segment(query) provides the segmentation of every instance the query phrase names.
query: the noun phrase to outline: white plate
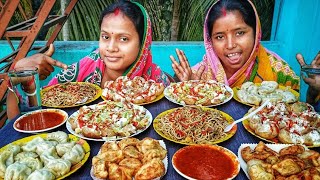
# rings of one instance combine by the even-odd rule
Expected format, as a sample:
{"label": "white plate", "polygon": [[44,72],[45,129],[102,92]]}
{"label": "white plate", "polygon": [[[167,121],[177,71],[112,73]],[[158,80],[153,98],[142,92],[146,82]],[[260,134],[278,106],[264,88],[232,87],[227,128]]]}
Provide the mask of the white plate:
{"label": "white plate", "polygon": [[[187,105],[184,103],[177,102],[176,100],[169,95],[168,91],[170,87],[171,86],[167,86],[164,90],[164,96],[170,101],[176,104],[183,106],[196,106],[194,105]],[[223,84],[229,93],[231,93],[231,96],[226,99],[224,99],[226,100],[220,103],[214,104],[213,104],[206,106],[203,107],[212,107],[216,106],[221,105],[229,101],[233,98],[234,93],[232,89],[228,86]],[[198,81],[196,80],[191,80],[194,81]],[[201,105],[196,105],[199,106],[203,106]]]}
{"label": "white plate", "polygon": [[[204,147],[208,148],[212,148],[217,150],[229,157],[233,163],[235,167],[235,169],[233,173],[232,171],[232,176],[229,178],[226,179],[229,180],[233,179],[239,174],[240,170],[240,164],[238,159],[236,155],[230,150],[221,146],[216,145],[200,144],[202,145],[198,145],[186,146],[182,148],[176,152],[174,154],[172,157],[172,165],[176,172],[182,176],[183,177],[189,180],[196,180],[196,179],[189,176],[180,171],[175,165],[175,159],[177,159],[177,153],[180,151],[188,151],[188,149],[193,148],[204,148]],[[212,165],[214,166],[218,166],[216,165],[218,164],[213,162]],[[198,165],[203,167],[204,170],[206,167],[200,164]],[[191,156],[193,156],[189,154],[191,153],[188,154]],[[202,169],[203,168],[200,168],[198,169]],[[230,171],[230,169],[227,170]],[[203,158],[205,158],[204,156]]]}
{"label": "white plate", "polygon": [[[167,155],[166,156],[162,161],[163,162],[165,167],[165,171],[164,176],[167,172],[168,166],[168,151],[167,151]],[[93,180],[102,180],[104,179],[96,178],[93,174],[93,167],[91,167],[90,173],[90,177],[91,176]],[[163,140],[158,140],[160,144],[163,148],[167,150],[167,149],[165,144]],[[163,177],[158,177],[160,178],[153,179],[155,180],[159,180]],[[97,152],[100,153],[100,152],[101,151]],[[134,178],[132,179],[134,180]]]}
{"label": "white plate", "polygon": [[[67,112],[64,111],[59,109],[39,109],[41,110],[37,110],[30,112],[29,112],[21,116],[14,122],[13,127],[15,130],[20,132],[27,133],[38,133],[48,131],[56,128],[62,125],[67,121],[68,117],[68,116]],[[43,129],[37,130],[23,130],[18,128],[17,126],[18,122],[22,120],[24,118],[33,114],[41,113],[42,112],[56,112],[61,115],[63,116],[63,118],[62,122],[54,126]],[[40,124],[38,123],[28,121],[30,122],[30,126],[34,124]],[[40,122],[43,123],[43,121]]]}
{"label": "white plate", "polygon": [[[238,157],[240,164],[240,166],[246,175],[248,179],[250,179],[247,171],[247,164],[244,160],[241,155],[241,150],[246,147],[248,146],[252,149],[250,150],[254,150],[254,148],[259,144],[254,143],[252,144],[247,143],[249,144],[241,144],[239,148],[238,149]],[[275,151],[278,153],[281,149],[282,149],[286,147],[294,145],[292,144],[265,144],[266,146]],[[303,145],[304,146],[307,151],[308,149],[307,147]]]}
{"label": "white plate", "polygon": [[[99,139],[90,138],[86,137],[81,134],[76,133],[72,128],[68,120],[66,123],[67,130],[74,135],[79,137],[83,139],[95,141],[111,141],[120,140],[127,137],[118,136],[110,137],[106,137]],[[149,117],[148,120],[148,124],[145,129],[141,130],[139,130],[135,133],[130,135],[129,137],[131,137],[139,134],[147,129],[148,129],[152,122],[153,118],[151,113],[146,109],[146,116]],[[68,118],[74,118],[79,115],[79,110],[75,112]],[[94,106],[96,105],[92,105],[90,106]],[[137,106],[136,104],[135,106]]]}

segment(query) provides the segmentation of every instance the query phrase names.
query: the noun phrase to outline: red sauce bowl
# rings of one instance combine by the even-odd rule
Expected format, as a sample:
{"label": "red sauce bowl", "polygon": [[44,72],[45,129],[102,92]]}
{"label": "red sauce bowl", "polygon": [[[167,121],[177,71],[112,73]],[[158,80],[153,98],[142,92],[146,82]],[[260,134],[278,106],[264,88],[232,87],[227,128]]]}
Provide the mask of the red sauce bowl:
{"label": "red sauce bowl", "polygon": [[187,179],[193,180],[194,179],[208,180],[213,179],[219,180],[226,179],[231,179],[235,178],[238,174],[240,170],[240,165],[239,161],[237,157],[234,153],[227,149],[220,146],[214,145],[193,145],[182,148],[175,153],[172,158],[172,164],[175,170],[182,176]]}
{"label": "red sauce bowl", "polygon": [[38,110],[27,113],[21,116],[14,122],[13,126],[16,131],[27,133],[37,133],[51,130],[60,126],[64,124],[68,118],[68,114],[64,111],[59,109],[40,109],[42,110]]}

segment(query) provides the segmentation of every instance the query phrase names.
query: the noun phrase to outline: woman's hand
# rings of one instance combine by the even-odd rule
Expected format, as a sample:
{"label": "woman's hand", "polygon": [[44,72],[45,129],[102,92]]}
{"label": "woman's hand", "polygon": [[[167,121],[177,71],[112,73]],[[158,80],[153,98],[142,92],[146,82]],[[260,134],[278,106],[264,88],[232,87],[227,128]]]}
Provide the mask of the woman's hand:
{"label": "woman's hand", "polygon": [[54,52],[54,48],[53,44],[50,44],[50,46],[48,50],[43,54],[38,53],[28,57],[18,60],[14,66],[14,68],[24,67],[29,66],[33,66],[38,68],[39,76],[40,79],[43,80],[47,78],[54,70],[54,66],[60,67],[64,69],[68,68],[67,67],[67,65],[52,58],[51,57]]}
{"label": "woman's hand", "polygon": [[173,56],[170,56],[170,58],[172,62],[172,67],[175,72],[176,76],[178,77],[180,81],[195,80],[200,80],[205,69],[205,67],[204,66],[200,66],[196,73],[193,73],[190,66],[188,61],[183,51],[178,49],[176,49],[176,52],[179,59],[180,65]]}

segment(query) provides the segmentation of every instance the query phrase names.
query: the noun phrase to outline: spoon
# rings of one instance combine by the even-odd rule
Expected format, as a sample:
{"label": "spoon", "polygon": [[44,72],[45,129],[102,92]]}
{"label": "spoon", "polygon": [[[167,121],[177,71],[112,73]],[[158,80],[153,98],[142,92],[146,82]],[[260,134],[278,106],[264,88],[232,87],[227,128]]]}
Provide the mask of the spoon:
{"label": "spoon", "polygon": [[88,97],[84,97],[83,99],[76,102],[75,104],[81,104],[85,103],[88,99]]}
{"label": "spoon", "polygon": [[249,114],[233,122],[227,126],[225,127],[224,132],[229,132],[235,124],[236,124],[243,121],[243,120],[247,119],[251,117],[264,108],[270,101],[269,99],[267,100],[259,107],[253,111]]}

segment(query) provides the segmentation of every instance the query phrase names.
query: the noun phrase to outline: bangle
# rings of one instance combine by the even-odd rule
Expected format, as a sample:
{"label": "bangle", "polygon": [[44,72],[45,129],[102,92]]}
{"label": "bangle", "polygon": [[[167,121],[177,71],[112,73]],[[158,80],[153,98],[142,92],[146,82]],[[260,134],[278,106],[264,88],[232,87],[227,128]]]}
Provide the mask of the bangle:
{"label": "bangle", "polygon": [[32,96],[36,95],[36,89],[33,93],[29,93],[25,92],[26,95],[28,96]]}

